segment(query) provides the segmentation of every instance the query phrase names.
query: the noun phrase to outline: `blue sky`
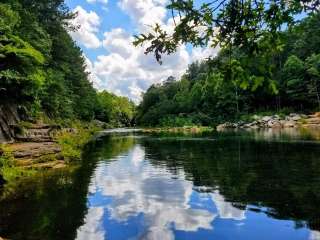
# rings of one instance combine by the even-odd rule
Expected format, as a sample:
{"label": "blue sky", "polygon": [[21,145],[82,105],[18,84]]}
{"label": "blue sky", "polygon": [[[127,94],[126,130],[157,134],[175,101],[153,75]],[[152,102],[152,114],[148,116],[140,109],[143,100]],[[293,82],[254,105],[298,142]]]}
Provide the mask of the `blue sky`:
{"label": "blue sky", "polygon": [[77,12],[77,17],[73,21],[74,24],[80,27],[78,31],[69,33],[82,49],[87,61],[87,69],[91,73],[90,77],[97,89],[101,90],[105,89],[119,95],[127,96],[137,103],[141,100],[141,93],[147,89],[152,84],[161,82],[170,76],[178,78],[184,73],[187,67],[192,62],[207,57],[216,53],[215,49],[206,49],[192,48],[185,46],[181,46],[175,54],[163,58],[163,64],[160,66],[152,55],[145,56],[143,47],[135,47],[132,45],[133,35],[150,30],[150,25],[158,23],[169,32],[173,30],[173,20],[165,7],[169,0],[67,0],[66,3],[72,11]]}
{"label": "blue sky", "polygon": [[[109,0],[106,5],[99,2],[89,3],[85,0],[67,0],[66,3],[70,8],[70,9],[74,9],[78,6],[80,6],[87,11],[93,11],[99,16],[101,20],[101,24],[99,28],[97,35],[100,39],[103,39],[103,33],[108,31],[114,28],[122,28],[129,32],[134,28],[129,16],[122,11],[121,10],[118,5],[118,0]],[[94,49],[89,49],[83,46],[80,41],[80,45],[86,55],[90,60],[94,61],[98,55],[104,54],[104,50],[102,48]]]}

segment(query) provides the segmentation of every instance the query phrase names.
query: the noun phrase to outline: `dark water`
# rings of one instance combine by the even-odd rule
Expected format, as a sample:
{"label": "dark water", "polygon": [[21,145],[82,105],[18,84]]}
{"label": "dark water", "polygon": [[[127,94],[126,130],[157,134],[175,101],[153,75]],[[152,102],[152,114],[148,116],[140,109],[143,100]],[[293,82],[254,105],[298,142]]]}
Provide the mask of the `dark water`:
{"label": "dark water", "polygon": [[60,171],[38,176],[5,186],[0,203],[0,236],[12,239],[78,239],[84,240],[117,239],[220,239],[241,240],[270,239],[311,240],[320,239],[320,142],[315,141],[318,135],[294,132],[286,133],[263,132],[255,133],[236,133],[214,134],[203,136],[144,135],[137,133],[110,134],[90,144],[84,152],[82,165],[66,171]]}

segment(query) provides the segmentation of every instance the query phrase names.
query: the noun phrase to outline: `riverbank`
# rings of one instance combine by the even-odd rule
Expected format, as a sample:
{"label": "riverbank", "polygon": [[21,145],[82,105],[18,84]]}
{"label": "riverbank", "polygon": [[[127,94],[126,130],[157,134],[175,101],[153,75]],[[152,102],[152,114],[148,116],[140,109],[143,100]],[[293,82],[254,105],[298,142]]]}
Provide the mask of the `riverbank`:
{"label": "riverbank", "polygon": [[147,133],[174,133],[189,134],[193,134],[218,131],[219,132],[227,130],[252,130],[267,129],[271,130],[273,129],[277,130],[284,129],[296,128],[309,129],[320,129],[320,111],[310,115],[295,113],[291,113],[287,115],[280,114],[266,115],[257,115],[245,116],[246,120],[242,120],[231,122],[227,122],[223,123],[213,126],[199,126],[195,125],[191,126],[175,127],[163,127],[141,128],[141,131]]}
{"label": "riverbank", "polygon": [[94,134],[101,130],[101,126],[95,123],[86,123],[77,121],[70,125],[70,127],[60,127],[54,124],[42,124],[22,123],[23,126],[16,135],[16,141],[2,144],[0,146],[0,175],[4,183],[22,177],[32,175],[36,172],[45,170],[66,168],[67,167],[81,158],[81,150],[90,140]]}
{"label": "riverbank", "polygon": [[182,127],[167,127],[149,128],[142,128],[141,131],[145,133],[172,133],[191,134],[197,134],[207,132],[211,132],[215,131],[215,128],[206,126],[186,126]]}
{"label": "riverbank", "polygon": [[[81,157],[81,151],[84,145],[86,145],[93,135],[104,128],[100,122],[90,122],[92,123],[76,122],[63,126],[56,124],[30,123],[22,122],[15,129],[15,135],[16,141],[0,145],[0,177],[0,182],[7,182],[19,177],[31,175],[38,171],[65,168],[78,161]],[[175,127],[147,128],[138,129],[145,133],[163,133],[186,134],[195,134],[208,133],[218,131],[244,129],[262,129],[303,128],[307,129],[316,128],[320,128],[320,113],[309,115],[293,113],[287,115],[253,115],[249,117],[247,121],[228,122],[221,124],[216,127],[193,126]]]}
{"label": "riverbank", "polygon": [[229,129],[269,129],[292,128],[299,128],[297,127],[306,128],[320,128],[320,112],[317,112],[311,115],[292,113],[285,116],[276,114],[272,115],[260,116],[256,115],[250,116],[248,121],[226,122],[218,125],[216,128],[217,131],[223,131]]}

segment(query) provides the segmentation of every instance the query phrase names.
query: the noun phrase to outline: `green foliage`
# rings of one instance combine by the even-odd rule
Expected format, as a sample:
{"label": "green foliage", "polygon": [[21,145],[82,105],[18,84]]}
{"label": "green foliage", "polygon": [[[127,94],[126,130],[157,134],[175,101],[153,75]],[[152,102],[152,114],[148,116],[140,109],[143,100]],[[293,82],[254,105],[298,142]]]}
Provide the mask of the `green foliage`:
{"label": "green foliage", "polygon": [[290,55],[292,56],[289,56],[284,66],[284,71],[283,71],[286,78],[286,93],[290,96],[290,100],[296,102],[302,102],[305,97],[306,89],[304,79],[304,72],[305,66],[303,61],[296,56],[294,55]]}
{"label": "green foliage", "polygon": [[60,131],[57,135],[57,141],[60,146],[61,146],[62,150],[62,154],[65,160],[68,161],[75,161],[80,160],[83,147],[89,142],[94,133],[95,133],[101,129],[94,125],[89,123],[73,122],[72,127],[71,129],[67,129]]}
{"label": "green foliage", "polygon": [[167,116],[162,118],[161,118],[159,122],[159,126],[168,127],[177,127],[192,126],[194,125],[194,121],[192,118],[188,117],[183,117],[171,116]]}
{"label": "green foliage", "polygon": [[136,36],[135,37],[134,45],[142,45],[147,41],[146,53],[154,53],[157,61],[161,63],[161,55],[174,53],[181,44],[191,43],[194,46],[201,47],[205,46],[214,47],[218,45],[223,47],[231,45],[240,47],[244,51],[253,53],[260,50],[259,41],[262,37],[268,36],[276,50],[279,45],[274,45],[279,39],[279,31],[285,27],[292,26],[295,22],[295,18],[300,14],[311,14],[318,11],[320,5],[319,1],[302,0],[293,0],[289,2],[285,0],[273,1],[257,1],[245,0],[241,1],[227,0],[205,1],[199,6],[194,0],[171,0],[167,7],[172,14],[174,21],[174,29],[172,33],[164,29],[158,24],[153,27],[153,31]]}
{"label": "green foliage", "polygon": [[105,103],[101,94],[97,93],[88,78],[85,61],[82,52],[67,32],[75,30],[77,26],[71,26],[69,22],[75,15],[71,13],[62,0],[44,0],[38,1],[32,0],[28,1],[22,0],[8,0],[5,4],[0,2],[0,102],[11,102],[24,106],[27,110],[29,117],[38,118],[45,115],[52,119],[78,119],[88,121],[98,118],[109,123],[121,126],[129,126],[132,122],[134,111],[134,105],[125,98],[113,96],[111,104]]}
{"label": "green foliage", "polygon": [[2,101],[7,101],[8,97],[17,99],[15,101],[23,101],[26,99],[36,99],[39,91],[44,81],[44,76],[42,66],[45,61],[45,59],[41,52],[34,48],[30,42],[24,40],[22,35],[17,32],[17,30],[22,23],[21,19],[18,13],[13,10],[8,4],[0,4],[0,12],[1,16],[0,27],[0,77],[1,81],[0,86],[2,90],[0,97]]}
{"label": "green foliage", "polygon": [[320,109],[320,54],[312,54],[311,56],[306,59],[306,66],[309,80],[308,85],[309,94],[315,98],[317,99],[318,107],[319,111]]}
{"label": "green foliage", "polygon": [[10,150],[6,145],[2,144],[1,146],[0,144],[0,169],[2,172],[4,168],[11,167],[13,164],[13,156]]}
{"label": "green foliage", "polygon": [[[183,126],[200,124],[205,125],[211,125],[219,122],[246,118],[257,112],[281,113],[281,110],[306,112],[320,109],[320,47],[320,39],[315,33],[320,33],[320,14],[313,14],[288,30],[279,33],[279,41],[273,42],[269,34],[264,35],[257,42],[259,53],[249,53],[238,47],[229,46],[221,50],[215,58],[191,64],[182,78],[178,81],[167,81],[162,84],[152,85],[143,96],[143,100],[137,110],[137,122],[142,125],[151,126]],[[313,52],[305,42],[306,35],[313,39]]]}
{"label": "green foliage", "polygon": [[110,123],[113,127],[131,126],[133,124],[135,113],[135,106],[133,102],[124,97],[117,96],[113,94],[106,91],[101,91],[103,92],[98,93],[98,106],[96,118],[99,120]]}
{"label": "green foliage", "polygon": [[34,171],[30,170],[27,170],[20,167],[15,166],[15,162],[14,157],[10,148],[6,145],[2,144],[1,146],[0,144],[0,175],[2,175],[6,181],[10,182],[11,181],[15,179],[27,176],[30,176],[34,174]]}

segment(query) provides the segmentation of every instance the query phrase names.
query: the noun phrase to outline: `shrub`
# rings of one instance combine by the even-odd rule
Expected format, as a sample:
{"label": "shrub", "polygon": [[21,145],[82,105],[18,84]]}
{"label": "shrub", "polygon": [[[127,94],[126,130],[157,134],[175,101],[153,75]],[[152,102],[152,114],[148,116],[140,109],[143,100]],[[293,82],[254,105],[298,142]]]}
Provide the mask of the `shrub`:
{"label": "shrub", "polygon": [[167,116],[162,118],[161,117],[159,125],[162,127],[177,127],[192,126],[197,125],[192,117],[187,117]]}
{"label": "shrub", "polygon": [[81,151],[84,145],[86,145],[90,140],[94,133],[95,133],[100,130],[100,128],[93,124],[87,123],[76,122],[72,124],[72,128],[64,129],[60,131],[57,135],[57,140],[62,149],[62,154],[66,161],[72,161],[79,160],[81,156]]}

